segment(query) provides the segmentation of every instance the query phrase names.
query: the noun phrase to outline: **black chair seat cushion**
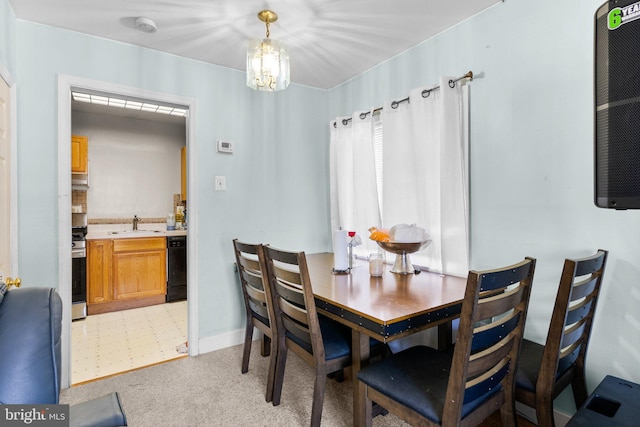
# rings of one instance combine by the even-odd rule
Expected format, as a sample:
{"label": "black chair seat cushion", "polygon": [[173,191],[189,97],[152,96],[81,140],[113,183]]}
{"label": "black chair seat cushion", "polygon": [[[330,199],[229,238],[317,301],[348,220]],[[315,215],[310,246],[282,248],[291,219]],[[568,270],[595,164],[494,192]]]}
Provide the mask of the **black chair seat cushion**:
{"label": "black chair seat cushion", "polygon": [[517,387],[534,393],[544,350],[544,346],[534,342],[524,339],[523,338],[518,363],[518,367],[516,375],[516,381]]}
{"label": "black chair seat cushion", "polygon": [[[516,375],[516,386],[524,390],[535,392],[536,385],[544,351],[544,346],[540,344],[524,339],[523,338],[518,364],[518,369]],[[573,366],[572,362],[576,359],[568,357],[559,361],[558,370],[556,373],[556,379],[562,375]],[[574,353],[578,353],[579,347]]]}
{"label": "black chair seat cushion", "polygon": [[[348,355],[351,353],[351,341],[349,328],[325,316],[319,315],[318,318],[324,346],[325,354],[325,360],[331,360]],[[310,353],[312,353],[312,348],[310,343],[302,339],[287,331],[286,336]]]}
{"label": "black chair seat cushion", "polygon": [[[357,375],[358,379],[364,383],[418,413],[436,424],[441,424],[453,353],[454,350],[440,351],[424,346],[416,346],[401,351],[364,368]],[[488,393],[464,405],[462,411],[462,419],[496,392],[500,390],[502,386],[498,386]]]}
{"label": "black chair seat cushion", "polygon": [[[351,355],[351,330],[349,327],[322,315],[318,315],[318,318],[322,336],[325,353],[325,360],[331,360],[345,356]],[[286,332],[286,336],[305,349],[307,352],[312,353],[311,344],[305,341],[289,332]],[[371,354],[380,354],[384,349],[384,344],[372,338],[370,340]]]}

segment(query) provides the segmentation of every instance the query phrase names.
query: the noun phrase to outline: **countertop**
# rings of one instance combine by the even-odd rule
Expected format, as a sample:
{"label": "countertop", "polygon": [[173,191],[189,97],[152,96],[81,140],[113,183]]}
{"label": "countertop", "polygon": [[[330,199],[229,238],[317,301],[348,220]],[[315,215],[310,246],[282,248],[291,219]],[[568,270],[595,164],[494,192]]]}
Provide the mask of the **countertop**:
{"label": "countertop", "polygon": [[142,223],[138,225],[138,231],[132,232],[132,224],[112,224],[88,225],[87,230],[86,240],[120,239],[127,238],[141,238],[156,237],[179,236],[187,236],[187,230],[166,230],[166,223]]}

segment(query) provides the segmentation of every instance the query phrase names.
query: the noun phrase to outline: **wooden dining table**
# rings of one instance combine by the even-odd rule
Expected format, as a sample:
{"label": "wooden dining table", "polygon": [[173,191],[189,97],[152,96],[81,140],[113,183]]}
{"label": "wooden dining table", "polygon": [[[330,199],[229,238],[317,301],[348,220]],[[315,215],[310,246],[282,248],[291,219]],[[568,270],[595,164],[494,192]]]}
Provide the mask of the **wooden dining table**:
{"label": "wooden dining table", "polygon": [[348,274],[334,274],[333,269],[333,253],[306,254],[310,278],[318,312],[350,327],[352,331],[352,343],[353,415],[354,425],[362,425],[362,421],[371,416],[371,406],[364,405],[364,397],[360,395],[356,374],[368,363],[370,350],[370,337],[385,343],[431,327],[438,327],[438,347],[445,347],[451,344],[451,321],[459,316],[466,285],[466,278],[445,275],[424,271],[417,274],[403,274],[391,273],[388,264],[382,277],[372,277],[369,273],[368,262],[364,260],[356,260],[356,265]]}

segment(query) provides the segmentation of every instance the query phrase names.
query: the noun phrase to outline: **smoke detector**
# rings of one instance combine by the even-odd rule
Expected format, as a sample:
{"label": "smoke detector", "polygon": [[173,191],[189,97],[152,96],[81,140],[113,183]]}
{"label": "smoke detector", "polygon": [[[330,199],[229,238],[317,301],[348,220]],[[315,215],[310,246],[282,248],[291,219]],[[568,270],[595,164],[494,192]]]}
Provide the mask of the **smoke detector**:
{"label": "smoke detector", "polygon": [[155,22],[151,19],[146,17],[140,17],[136,18],[135,22],[137,29],[143,32],[148,33],[154,33],[157,31],[157,27]]}

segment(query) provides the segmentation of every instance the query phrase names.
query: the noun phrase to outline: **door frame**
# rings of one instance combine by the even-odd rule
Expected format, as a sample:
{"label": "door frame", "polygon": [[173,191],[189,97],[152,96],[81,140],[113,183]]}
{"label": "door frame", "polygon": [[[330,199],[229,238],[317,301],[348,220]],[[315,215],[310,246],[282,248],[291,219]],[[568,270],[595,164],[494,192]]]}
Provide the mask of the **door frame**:
{"label": "door frame", "polygon": [[[196,108],[196,100],[192,98],[156,92],[68,75],[59,74],[58,79],[58,233],[59,281],[58,291],[63,301],[71,301],[71,247],[69,238],[71,234],[71,153],[71,123],[72,119],[71,94],[72,89],[92,90],[127,97],[141,98],[154,102],[175,104],[183,106],[188,110],[186,121],[186,140],[187,154],[196,152],[195,124]],[[198,321],[197,240],[198,234],[196,164],[195,155],[187,155],[187,199],[189,203],[189,221],[187,247],[189,256],[187,262],[188,280],[188,321],[188,346],[189,356],[199,355]],[[68,388],[71,383],[71,304],[63,304],[63,310],[61,346],[62,352],[61,388]]]}
{"label": "door frame", "polygon": [[[18,238],[18,186],[17,181],[18,177],[17,168],[18,163],[17,148],[17,84],[9,71],[4,64],[0,62],[0,76],[9,87],[10,95],[10,127],[11,131],[9,143],[10,157],[10,187],[9,191],[10,209],[9,219],[10,223],[10,233],[9,237],[10,243],[10,264],[11,274],[15,277],[19,277],[18,249],[19,251]],[[4,272],[5,276],[8,272]]]}

